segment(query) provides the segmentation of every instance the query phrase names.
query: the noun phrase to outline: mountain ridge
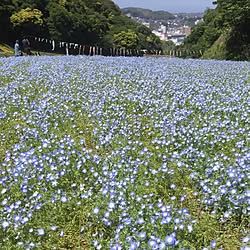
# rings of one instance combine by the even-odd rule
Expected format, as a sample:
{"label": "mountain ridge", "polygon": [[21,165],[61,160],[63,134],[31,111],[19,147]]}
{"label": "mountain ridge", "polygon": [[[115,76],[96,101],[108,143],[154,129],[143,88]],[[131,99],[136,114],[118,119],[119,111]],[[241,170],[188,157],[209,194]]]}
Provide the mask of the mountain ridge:
{"label": "mountain ridge", "polygon": [[153,20],[163,20],[165,21],[170,19],[174,19],[175,17],[173,14],[167,11],[162,10],[154,11],[149,9],[133,7],[126,7],[128,8],[123,8],[121,9],[122,13],[127,15],[129,14],[134,17],[136,17]]}

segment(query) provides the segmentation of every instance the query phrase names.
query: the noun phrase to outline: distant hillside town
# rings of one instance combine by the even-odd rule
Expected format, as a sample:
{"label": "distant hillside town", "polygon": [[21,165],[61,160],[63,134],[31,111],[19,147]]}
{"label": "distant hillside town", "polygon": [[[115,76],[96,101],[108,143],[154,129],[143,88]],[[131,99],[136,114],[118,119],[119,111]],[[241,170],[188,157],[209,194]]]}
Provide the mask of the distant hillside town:
{"label": "distant hillside town", "polygon": [[181,45],[186,37],[191,33],[191,28],[197,24],[201,21],[204,13],[184,13],[172,14],[166,11],[154,11],[146,9],[138,8],[134,8],[126,8],[122,9],[122,12],[132,19],[139,23],[144,25],[151,29],[153,33],[157,36],[163,41],[173,41],[175,45]]}

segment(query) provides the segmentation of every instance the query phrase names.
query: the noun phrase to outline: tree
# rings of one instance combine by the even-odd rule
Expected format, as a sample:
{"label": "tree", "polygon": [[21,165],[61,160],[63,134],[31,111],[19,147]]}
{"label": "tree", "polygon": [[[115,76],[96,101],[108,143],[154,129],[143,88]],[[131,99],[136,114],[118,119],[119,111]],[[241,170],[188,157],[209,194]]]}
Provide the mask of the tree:
{"label": "tree", "polygon": [[0,3],[0,29],[1,33],[0,38],[2,41],[6,41],[9,37],[10,34],[12,30],[12,26],[11,24],[10,17],[12,13],[14,10],[13,4],[11,0],[1,0]]}
{"label": "tree", "polygon": [[44,22],[43,19],[43,15],[41,11],[37,9],[25,8],[26,9],[21,9],[21,10],[11,15],[10,19],[12,24],[14,28],[22,33],[22,35],[27,34],[32,35],[36,35],[40,31],[42,27]]}
{"label": "tree", "polygon": [[73,30],[72,30],[74,22],[73,19],[73,15],[65,9],[62,5],[56,3],[52,3],[48,5],[49,18],[48,16],[47,22],[49,33],[51,38],[57,40],[70,41],[71,39],[72,34]]}
{"label": "tree", "polygon": [[[250,12],[249,0],[218,0],[214,3],[217,5],[215,9],[211,10],[207,10],[201,23],[194,27],[191,34],[185,39],[183,47],[192,50],[204,50],[209,52],[205,55],[211,56],[212,58],[216,58],[216,55],[223,55],[224,59],[243,60],[250,60],[250,38],[249,34]],[[217,51],[219,47],[222,51]]]}
{"label": "tree", "polygon": [[116,47],[117,48],[132,49],[136,49],[138,44],[139,39],[137,34],[131,30],[127,30],[129,31],[123,31],[119,33],[114,35],[114,43]]}
{"label": "tree", "polygon": [[176,47],[173,41],[169,40],[170,41],[164,41],[162,42],[162,46],[163,54],[167,54],[170,52],[168,51],[175,50],[175,46]]}
{"label": "tree", "polygon": [[[137,23],[122,13],[118,6],[112,0],[0,0],[0,27],[1,33],[0,38],[5,40],[13,34],[11,41],[16,36],[25,35],[41,36],[59,41],[72,42],[89,45],[95,45],[105,47],[123,46],[137,48],[154,49],[158,47],[160,43],[148,28]],[[125,37],[124,32],[129,36]]]}
{"label": "tree", "polygon": [[151,50],[156,49],[158,50],[161,49],[161,43],[160,38],[152,33],[146,37],[147,45],[147,49]]}
{"label": "tree", "polygon": [[228,30],[228,37],[226,45],[227,50],[226,55],[226,59],[246,60],[250,60],[250,37],[249,33],[250,13],[250,7],[249,0],[219,0],[215,3],[217,3],[217,7],[223,20],[225,28]]}
{"label": "tree", "polygon": [[246,20],[248,20],[249,22],[250,10],[249,0],[217,0],[215,3],[217,4],[217,8],[221,15],[224,21],[224,25],[226,25],[229,27],[237,25],[239,25]]}

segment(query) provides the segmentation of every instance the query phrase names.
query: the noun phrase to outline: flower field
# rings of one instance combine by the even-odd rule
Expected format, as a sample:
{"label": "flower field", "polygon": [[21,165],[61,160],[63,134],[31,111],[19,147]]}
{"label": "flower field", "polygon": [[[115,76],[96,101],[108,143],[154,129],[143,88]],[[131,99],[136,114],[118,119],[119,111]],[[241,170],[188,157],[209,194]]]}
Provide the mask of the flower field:
{"label": "flower field", "polygon": [[68,56],[0,58],[0,250],[33,249],[108,249],[112,250],[155,249],[204,249],[245,250],[250,249],[250,115],[250,99],[249,62],[185,60],[162,58],[140,58]]}

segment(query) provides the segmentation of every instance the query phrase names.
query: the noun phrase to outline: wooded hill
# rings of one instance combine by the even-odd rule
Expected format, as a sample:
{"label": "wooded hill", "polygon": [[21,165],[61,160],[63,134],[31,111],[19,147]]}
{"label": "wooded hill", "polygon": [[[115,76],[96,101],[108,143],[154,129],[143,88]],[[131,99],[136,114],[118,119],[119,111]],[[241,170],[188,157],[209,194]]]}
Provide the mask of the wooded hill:
{"label": "wooded hill", "polygon": [[12,42],[17,38],[25,36],[39,36],[60,41],[72,42],[90,45],[94,45],[106,47],[133,49],[159,49],[161,45],[160,39],[157,37],[146,27],[137,23],[122,13],[118,6],[114,4],[111,0],[0,0],[0,27],[1,33],[0,40],[5,42],[7,41]]}
{"label": "wooded hill", "polygon": [[165,21],[170,19],[174,19],[175,17],[174,15],[166,11],[153,11],[148,9],[140,8],[129,7],[127,8],[123,8],[122,11],[125,14],[129,14],[134,17],[138,17],[146,20],[150,20]]}
{"label": "wooded hill", "polygon": [[207,10],[203,18],[203,21],[193,28],[192,32],[186,39],[181,47],[181,49],[193,51],[204,51],[203,58],[205,58],[235,60],[250,60],[250,34],[249,30],[250,20],[250,7],[249,0],[218,0],[213,4],[216,4],[216,8]]}

